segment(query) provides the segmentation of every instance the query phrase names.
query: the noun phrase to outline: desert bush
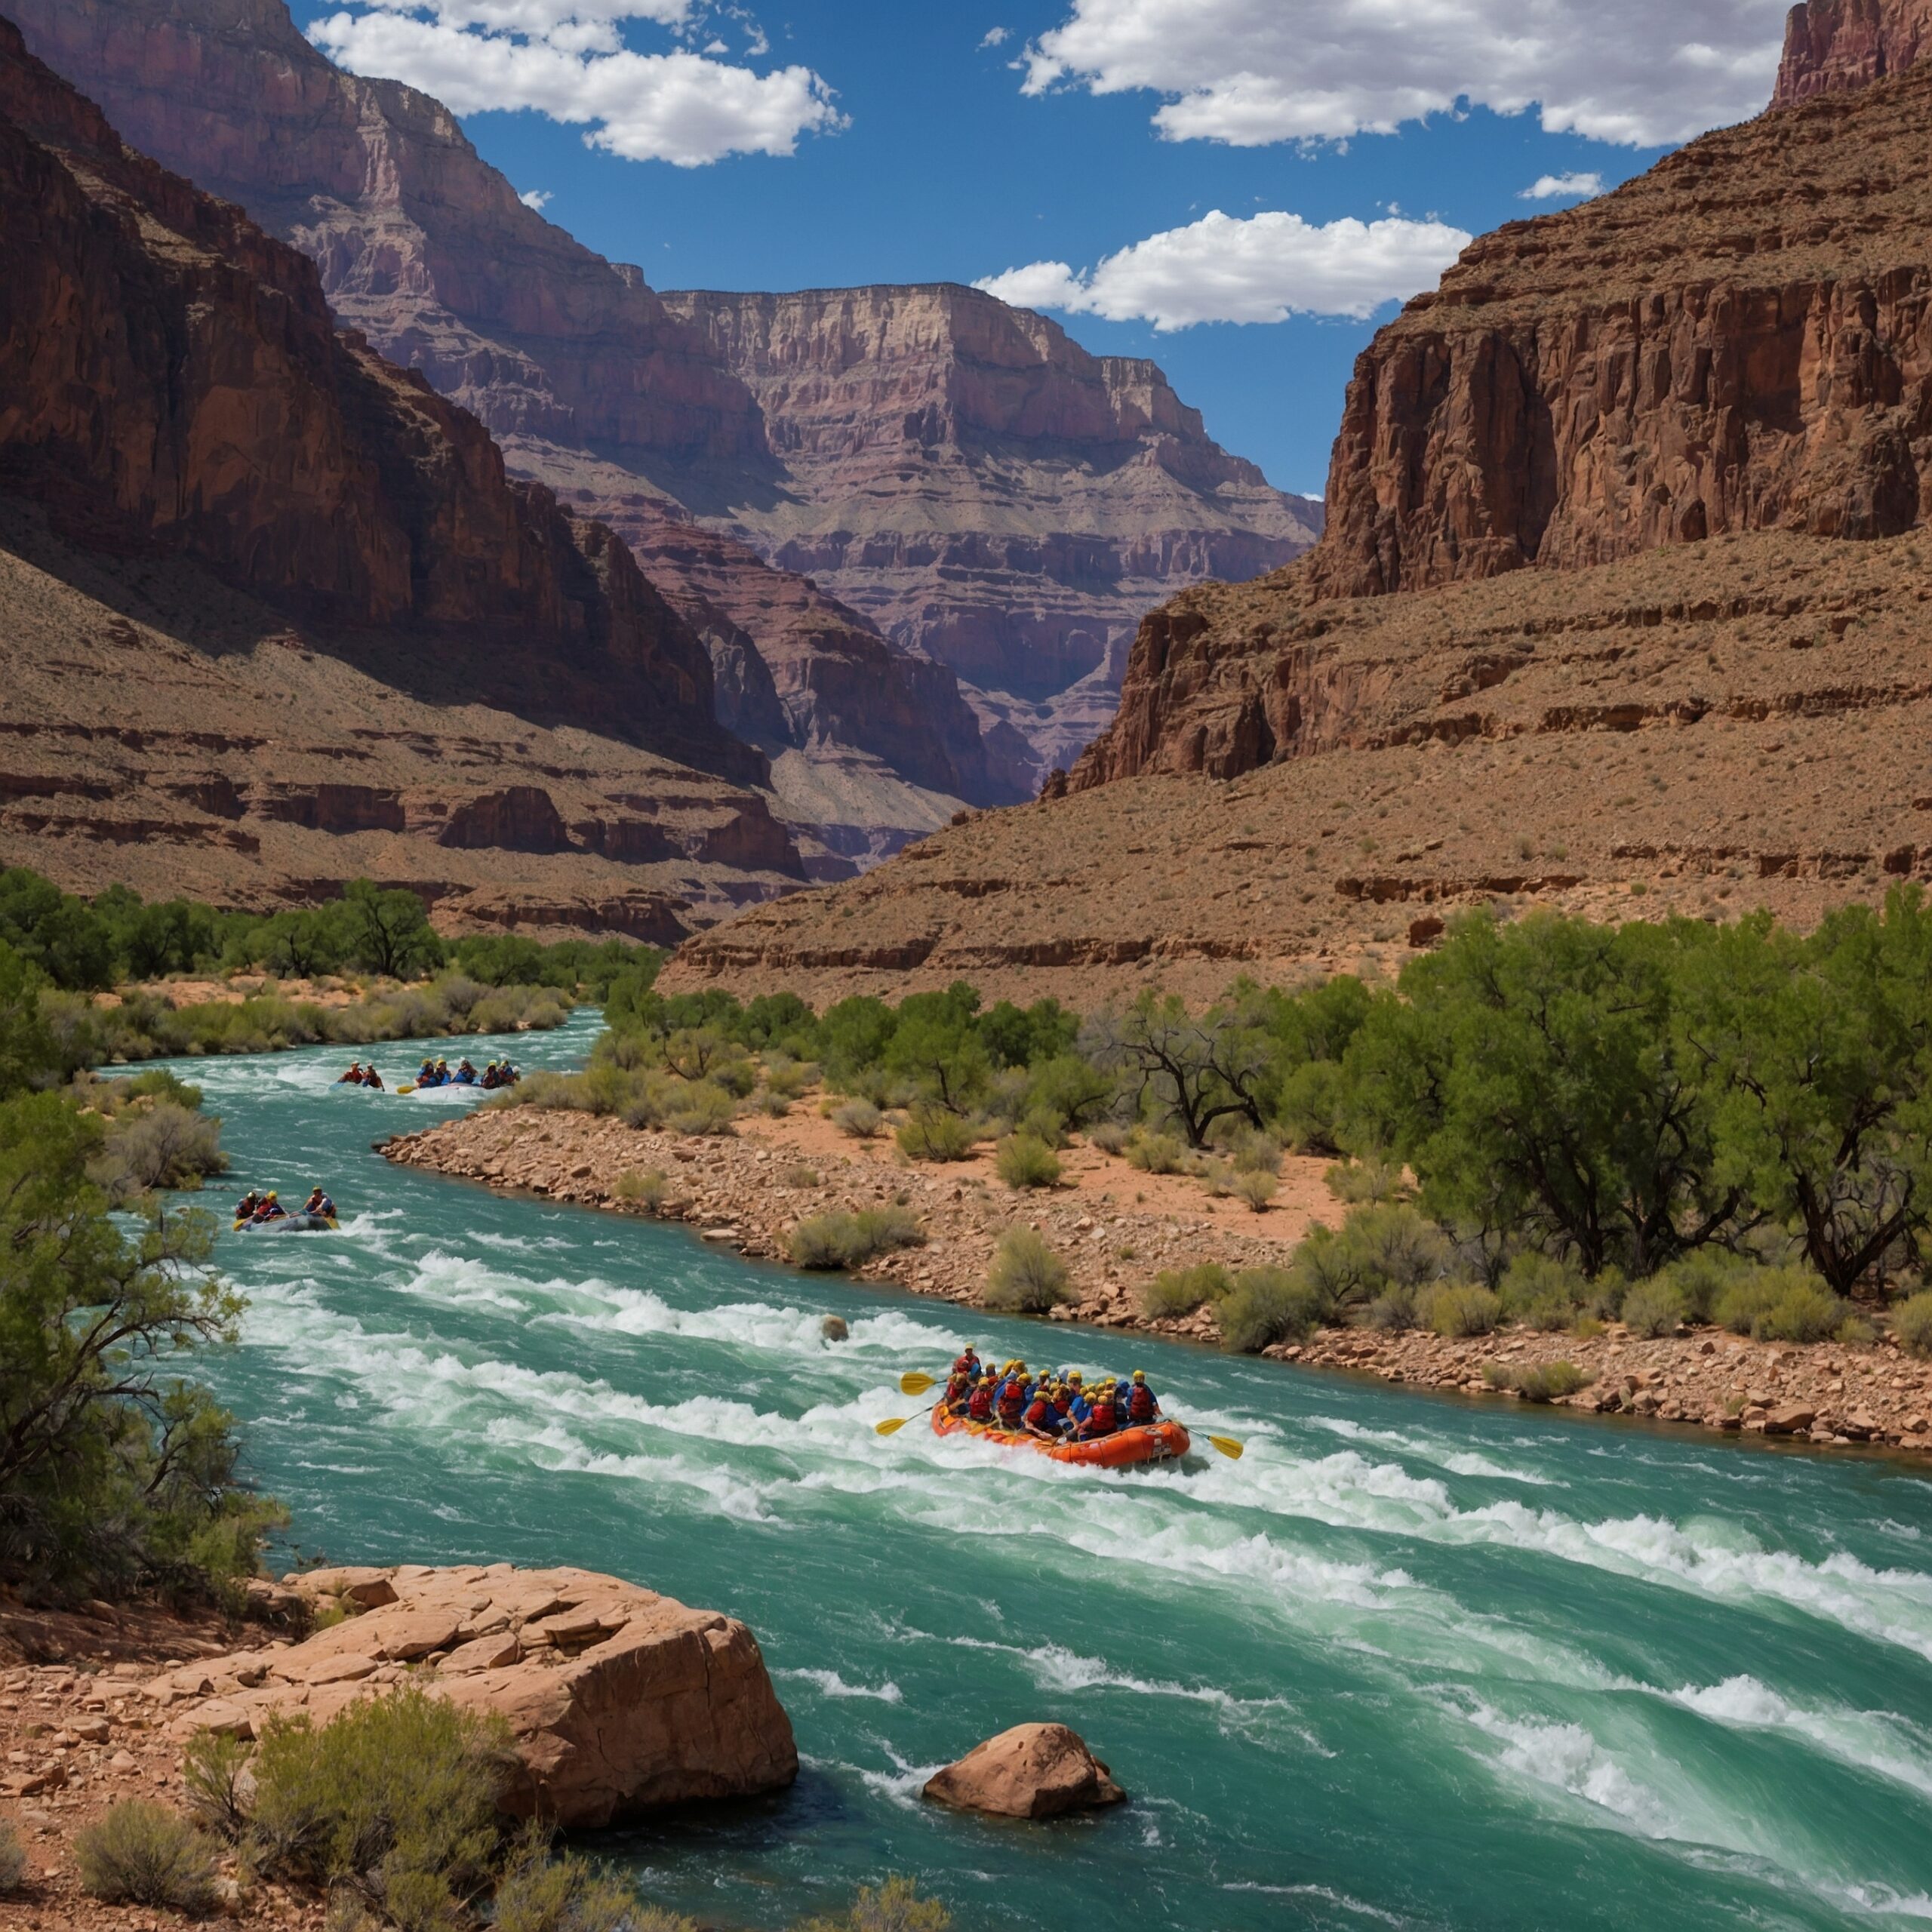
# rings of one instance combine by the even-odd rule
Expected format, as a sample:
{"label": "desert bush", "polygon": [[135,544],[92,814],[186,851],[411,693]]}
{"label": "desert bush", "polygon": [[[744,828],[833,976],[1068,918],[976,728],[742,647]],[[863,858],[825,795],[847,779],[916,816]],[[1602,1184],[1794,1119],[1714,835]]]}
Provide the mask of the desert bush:
{"label": "desert bush", "polygon": [[1088,1129],[1087,1138],[1090,1144],[1110,1155],[1119,1155],[1126,1147],[1131,1137],[1128,1130],[1115,1121],[1102,1121]]}
{"label": "desert bush", "polygon": [[971,1158],[977,1137],[972,1124],[962,1117],[934,1104],[915,1104],[895,1136],[898,1147],[912,1160],[936,1163],[958,1162]]}
{"label": "desert bush", "polygon": [[1652,1278],[1675,1292],[1682,1306],[1681,1320],[1700,1323],[1714,1319],[1717,1303],[1726,1289],[1746,1276],[1755,1273],[1760,1264],[1750,1258],[1714,1249],[1702,1249],[1679,1258]]}
{"label": "desert bush", "polygon": [[157,1100],[146,1106],[129,1110],[109,1123],[103,1150],[91,1169],[97,1182],[118,1202],[155,1190],[198,1188],[204,1177],[224,1173],[229,1163],[221,1148],[219,1121],[189,1110],[171,1100]]}
{"label": "desert bush", "polygon": [[237,1738],[204,1731],[190,1740],[183,1753],[182,1774],[183,1797],[189,1817],[196,1826],[226,1844],[239,1844],[246,1834],[248,1821],[244,1795],[248,1784],[244,1775],[248,1761],[248,1749]]}
{"label": "desert bush", "polygon": [[1805,1343],[1826,1340],[1834,1335],[1850,1312],[1848,1306],[1832,1294],[1822,1281],[1803,1267],[1755,1268],[1736,1275],[1718,1294],[1713,1311],[1717,1322],[1734,1332],[1764,1340]]}
{"label": "desert bush", "polygon": [[1235,1277],[1230,1292],[1215,1306],[1224,1346],[1232,1352],[1252,1353],[1278,1343],[1303,1339],[1329,1312],[1321,1287],[1301,1271],[1292,1266],[1287,1268],[1265,1267],[1243,1272]]}
{"label": "desert bush", "polygon": [[921,1900],[912,1881],[894,1877],[879,1890],[862,1890],[849,1912],[835,1918],[816,1918],[800,1925],[796,1932],[949,1932],[953,1923],[950,1912],[937,1900]]}
{"label": "desert bush", "polygon": [[737,1112],[737,1103],[731,1094],[714,1081],[701,1081],[690,1086],[666,1114],[665,1123],[678,1134],[692,1137],[722,1136],[729,1133]]}
{"label": "desert bush", "polygon": [[1011,1135],[998,1144],[996,1163],[999,1178],[1008,1186],[1015,1191],[1051,1188],[1060,1184],[1063,1173],[1062,1164],[1048,1143],[1031,1134],[1023,1131]]}
{"label": "desert bush", "polygon": [[1324,1177],[1330,1190],[1337,1199],[1350,1204],[1371,1204],[1387,1203],[1401,1198],[1405,1189],[1401,1171],[1378,1156],[1371,1155],[1360,1160],[1332,1165]]}
{"label": "desert bush", "polygon": [[795,1190],[804,1190],[817,1188],[822,1183],[819,1171],[800,1163],[787,1168],[781,1177],[782,1185]]}
{"label": "desert bush", "polygon": [[1278,1175],[1283,1151],[1280,1143],[1271,1136],[1251,1130],[1237,1137],[1233,1146],[1233,1163],[1237,1173],[1260,1172],[1273,1177]]}
{"label": "desert bush", "polygon": [[539,1840],[530,1840],[524,1855],[512,1860],[497,1885],[491,1918],[497,1932],[698,1932],[697,1922],[640,1903],[632,1889],[620,1875],[578,1855],[548,1856]]}
{"label": "desert bush", "polygon": [[1621,1318],[1634,1335],[1643,1339],[1654,1339],[1675,1334],[1687,1315],[1687,1300],[1680,1289],[1670,1280],[1658,1278],[1632,1284],[1624,1297]]}
{"label": "desert bush", "polygon": [[1251,1170],[1238,1170],[1231,1179],[1231,1192],[1252,1211],[1258,1214],[1266,1210],[1278,1190],[1278,1182],[1273,1172]]}
{"label": "desert bush", "polygon": [[923,1228],[911,1210],[895,1206],[863,1211],[857,1214],[838,1213],[811,1218],[796,1225],[788,1238],[788,1251],[795,1265],[811,1270],[854,1269],[882,1254],[921,1244],[926,1238]]}
{"label": "desert bush", "polygon": [[1438,1285],[1417,1299],[1418,1315],[1434,1333],[1447,1338],[1466,1338],[1491,1333],[1503,1317],[1501,1298],[1492,1291],[1476,1284],[1451,1284]]}
{"label": "desert bush", "polygon": [[1494,1362],[1484,1365],[1484,1380],[1493,1388],[1513,1389],[1522,1399],[1534,1403],[1546,1403],[1577,1393],[1591,1383],[1592,1377],[1566,1360],[1552,1363],[1508,1367]]}
{"label": "desert bush", "polygon": [[343,1887],[403,1932],[426,1932],[448,1924],[490,1884],[499,1844],[497,1801],[513,1765],[508,1724],[406,1687],[351,1707],[320,1730],[300,1718],[266,1724],[256,1753],[251,1842],[259,1867],[269,1878]]}
{"label": "desert bush", "polygon": [[801,1063],[783,1054],[769,1056],[764,1067],[764,1085],[771,1092],[792,1100],[799,1098],[817,1078],[819,1069],[814,1066]]}
{"label": "desert bush", "polygon": [[831,1117],[835,1125],[843,1133],[856,1139],[869,1140],[876,1136],[881,1129],[884,1118],[879,1108],[868,1100],[860,1098],[850,1100],[838,1106]]}
{"label": "desert bush", "polygon": [[150,1801],[137,1799],[119,1801],[76,1835],[73,1854],[83,1890],[106,1903],[139,1905],[199,1916],[211,1909],[216,1900],[217,1862],[211,1844],[177,1813]]}
{"label": "desert bush", "polygon": [[1037,1230],[1022,1226],[1009,1228],[1001,1238],[995,1251],[983,1299],[986,1307],[1004,1313],[1043,1314],[1072,1299],[1068,1269]]}
{"label": "desert bush", "polygon": [[1129,1137],[1124,1144],[1124,1155],[1130,1165],[1150,1174],[1166,1175],[1181,1172],[1186,1163],[1187,1150],[1179,1137],[1159,1131],[1141,1128]]}
{"label": "desert bush", "polygon": [[1219,1302],[1231,1291],[1234,1284],[1229,1272],[1219,1263],[1205,1263],[1182,1269],[1163,1271],[1141,1287],[1137,1299],[1142,1313],[1150,1318],[1176,1318],[1191,1314],[1208,1302]]}
{"label": "desert bush", "polygon": [[1902,1347],[1916,1357],[1932,1356],[1932,1292],[1920,1292],[1900,1303],[1891,1312],[1892,1326]]}
{"label": "desert bush", "polygon": [[614,1196],[620,1203],[655,1216],[663,1214],[669,1198],[669,1178],[663,1170],[653,1169],[643,1171],[629,1171],[620,1175],[614,1186]]}
{"label": "desert bush", "polygon": [[1506,1317],[1546,1332],[1556,1332],[1571,1327],[1589,1299],[1589,1285],[1574,1263],[1531,1250],[1514,1256],[1497,1285]]}
{"label": "desert bush", "polygon": [[28,1868],[25,1849],[14,1826],[8,1822],[0,1820],[0,1897],[18,1890],[24,1881]]}

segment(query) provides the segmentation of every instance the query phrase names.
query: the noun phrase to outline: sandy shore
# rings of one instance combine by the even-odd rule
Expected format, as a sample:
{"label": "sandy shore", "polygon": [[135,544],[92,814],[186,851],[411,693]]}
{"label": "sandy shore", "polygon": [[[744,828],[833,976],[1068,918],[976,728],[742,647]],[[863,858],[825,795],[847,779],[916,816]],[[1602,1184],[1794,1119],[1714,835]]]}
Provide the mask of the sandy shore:
{"label": "sandy shore", "polygon": [[[784,1117],[741,1118],[731,1138],[700,1140],[629,1128],[614,1120],[535,1109],[484,1109],[386,1143],[391,1161],[501,1189],[621,1213],[617,1188],[622,1177],[660,1170],[670,1180],[664,1213],[752,1257],[784,1259],[788,1232],[802,1219],[899,1201],[919,1215],[928,1242],[869,1264],[860,1276],[967,1306],[978,1305],[995,1243],[1016,1222],[1034,1226],[1068,1263],[1075,1299],[1052,1318],[1212,1343],[1220,1334],[1211,1308],[1179,1321],[1148,1321],[1135,1306],[1135,1291],[1161,1270],[1215,1260],[1233,1269],[1283,1263],[1317,1220],[1338,1225],[1346,1211],[1325,1186],[1326,1161],[1288,1158],[1276,1199],[1264,1213],[1211,1196],[1196,1179],[1148,1175],[1084,1143],[1065,1155],[1065,1183],[1054,1190],[1015,1194],[998,1182],[990,1149],[968,1162],[937,1167],[906,1164],[888,1139],[857,1143],[803,1104]],[[1932,1368],[1890,1344],[1765,1345],[1710,1328],[1644,1342],[1613,1323],[1597,1336],[1545,1335],[1518,1327],[1471,1340],[1353,1329],[1323,1331],[1303,1344],[1269,1350],[1273,1358],[1500,1400],[1520,1399],[1491,1386],[1483,1373],[1567,1361],[1592,1379],[1560,1406],[1721,1430],[1792,1438],[1821,1445],[1873,1444],[1932,1453]]]}

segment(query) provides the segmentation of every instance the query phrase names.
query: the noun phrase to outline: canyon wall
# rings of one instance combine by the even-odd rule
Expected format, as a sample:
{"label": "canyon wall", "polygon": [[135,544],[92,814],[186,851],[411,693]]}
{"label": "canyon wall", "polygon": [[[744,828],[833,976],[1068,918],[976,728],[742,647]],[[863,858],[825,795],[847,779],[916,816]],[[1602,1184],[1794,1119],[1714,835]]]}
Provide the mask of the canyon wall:
{"label": "canyon wall", "polygon": [[1932,0],[1801,0],[1788,17],[1786,43],[1773,104],[1780,106],[1827,92],[1854,91],[1906,69],[1932,46]]}
{"label": "canyon wall", "polygon": [[[801,857],[758,794],[728,781],[763,781],[764,761],[716,723],[710,654],[607,526],[571,515],[543,487],[512,481],[479,423],[334,323],[310,260],[125,145],[98,110],[26,52],[11,23],[0,27],[0,617],[8,641],[0,848],[80,884],[103,863],[143,889],[182,882],[224,900],[273,903],[361,872],[415,886],[451,918],[675,937],[697,922],[803,878]],[[654,878],[606,863],[632,824],[648,825],[664,865]]]}

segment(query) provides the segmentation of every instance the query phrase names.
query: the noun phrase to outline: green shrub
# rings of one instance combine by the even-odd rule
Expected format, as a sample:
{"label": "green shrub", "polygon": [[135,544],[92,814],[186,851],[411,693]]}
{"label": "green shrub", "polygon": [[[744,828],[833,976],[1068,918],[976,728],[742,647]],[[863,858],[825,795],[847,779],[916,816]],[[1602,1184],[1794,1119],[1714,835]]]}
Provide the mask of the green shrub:
{"label": "green shrub", "polygon": [[1633,1334],[1642,1339],[1654,1339],[1675,1334],[1687,1317],[1687,1309],[1684,1295],[1674,1282],[1662,1278],[1635,1284],[1625,1294],[1621,1318]]}
{"label": "green shrub", "polygon": [[696,1922],[639,1903],[632,1887],[616,1874],[574,1854],[551,1858],[533,1847],[529,1853],[513,1862],[497,1885],[491,1918],[497,1932],[699,1932]]}
{"label": "green shrub", "polygon": [[1682,1306],[1682,1320],[1694,1323],[1712,1321],[1719,1297],[1733,1284],[1756,1272],[1760,1263],[1716,1249],[1705,1248],[1684,1256],[1661,1270],[1654,1280],[1674,1291]]}
{"label": "green shrub", "polygon": [[764,1084],[771,1092],[793,1100],[799,1098],[818,1077],[818,1069],[780,1054],[768,1057],[764,1069]]}
{"label": "green shrub", "polygon": [[1932,1291],[1918,1293],[1900,1303],[1891,1312],[1892,1327],[1902,1347],[1916,1357],[1932,1356]]}
{"label": "green shrub", "polygon": [[736,1115],[737,1103],[731,1093],[715,1081],[705,1080],[691,1085],[666,1115],[666,1123],[675,1133],[688,1137],[716,1137],[728,1134]]}
{"label": "green shrub", "polygon": [[857,1140],[870,1140],[880,1132],[884,1120],[880,1109],[867,1099],[852,1099],[838,1107],[831,1117],[834,1124],[843,1133]]}
{"label": "green shrub", "polygon": [[217,1861],[210,1842],[177,1813],[149,1801],[137,1799],[119,1801],[76,1835],[73,1850],[82,1889],[91,1897],[112,1904],[135,1904],[199,1916],[211,1909],[216,1900]]}
{"label": "green shrub", "polygon": [[771,1118],[782,1118],[789,1115],[792,1103],[790,1097],[766,1088],[761,1087],[753,1092],[749,1104],[757,1111]]}
{"label": "green shrub", "polygon": [[643,1171],[629,1171],[620,1175],[614,1186],[614,1197],[620,1203],[656,1216],[663,1214],[669,1198],[669,1178],[663,1170],[652,1169]]}
{"label": "green shrub", "polygon": [[1137,1297],[1141,1312],[1149,1318],[1177,1318],[1192,1313],[1206,1303],[1220,1301],[1232,1291],[1234,1280],[1226,1268],[1215,1263],[1204,1263],[1183,1269],[1164,1271],[1142,1287]]}
{"label": "green shrub", "polygon": [[1373,1154],[1361,1160],[1332,1165],[1324,1177],[1328,1188],[1338,1200],[1352,1204],[1382,1204],[1401,1198],[1405,1189],[1401,1170]]}
{"label": "green shrub", "polygon": [[1497,1287],[1506,1318],[1549,1333],[1569,1328],[1588,1298],[1589,1287],[1580,1271],[1571,1263],[1529,1250],[1514,1256]]}
{"label": "green shrub", "polygon": [[937,1900],[920,1899],[912,1881],[894,1877],[878,1892],[863,1889],[850,1912],[835,1918],[816,1918],[799,1926],[797,1932],[949,1932],[953,1922],[950,1912]]}
{"label": "green shrub", "polygon": [[1231,1192],[1257,1214],[1267,1208],[1278,1189],[1278,1181],[1273,1172],[1251,1170],[1238,1170],[1232,1178]]}
{"label": "green shrub", "polygon": [[0,1897],[17,1891],[23,1882],[28,1869],[26,1850],[14,1826],[5,1820],[0,1820]]}
{"label": "green shrub", "polygon": [[1230,1291],[1217,1303],[1216,1311],[1224,1346],[1232,1352],[1252,1353],[1279,1343],[1303,1339],[1328,1312],[1322,1287],[1302,1270],[1294,1268],[1262,1267],[1237,1274]]}
{"label": "green shrub", "polygon": [[909,1209],[895,1206],[863,1211],[857,1214],[836,1213],[808,1219],[795,1226],[788,1238],[788,1252],[795,1265],[811,1270],[848,1270],[859,1268],[880,1254],[922,1243],[926,1235],[916,1216]]}
{"label": "green shrub", "polygon": [[999,1143],[995,1161],[999,1178],[1007,1186],[1016,1191],[1051,1188],[1059,1185],[1063,1176],[1062,1163],[1046,1141],[1023,1131],[1010,1136]]}
{"label": "green shrub", "polygon": [[915,1106],[895,1136],[898,1148],[911,1160],[934,1163],[954,1163],[971,1159],[978,1137],[971,1123],[960,1115],[936,1106],[921,1103]]}
{"label": "green shrub", "polygon": [[272,1879],[352,1888],[401,1932],[426,1932],[448,1924],[489,1884],[498,1846],[497,1801],[513,1767],[509,1726],[502,1718],[470,1712],[405,1685],[380,1698],[355,1703],[321,1730],[300,1718],[267,1724],[256,1753],[251,1842],[258,1868]]}
{"label": "green shrub", "polygon": [[183,1753],[182,1780],[183,1800],[189,1818],[198,1826],[226,1844],[239,1844],[245,1835],[248,1823],[245,1804],[247,1749],[237,1738],[204,1731],[191,1740]]}
{"label": "green shrub", "polygon": [[1493,1388],[1513,1389],[1523,1400],[1542,1404],[1575,1394],[1589,1384],[1593,1377],[1567,1361],[1509,1368],[1495,1362],[1485,1365],[1483,1378]]}
{"label": "green shrub", "polygon": [[1131,1166],[1151,1174],[1167,1175],[1181,1171],[1186,1162],[1186,1149],[1177,1136],[1143,1129],[1135,1131],[1124,1143],[1125,1158]]}
{"label": "green shrub", "polygon": [[1109,1155],[1119,1155],[1127,1146],[1131,1137],[1127,1130],[1115,1122],[1103,1121],[1088,1129],[1087,1138],[1089,1143]]}
{"label": "green shrub", "polygon": [[97,1181],[116,1201],[157,1190],[198,1188],[204,1177],[224,1173],[229,1163],[221,1149],[219,1121],[165,1099],[122,1115],[109,1123],[103,1152],[91,1170]]}
{"label": "green shrub", "polygon": [[1801,1267],[1756,1268],[1734,1275],[1719,1294],[1713,1311],[1717,1321],[1732,1331],[1761,1340],[1801,1343],[1817,1342],[1832,1337],[1850,1312],[1847,1306],[1832,1294],[1821,1280]]}
{"label": "green shrub", "polygon": [[1038,1232],[1027,1226],[1009,1227],[997,1244],[983,1298],[986,1307],[1001,1312],[1041,1315],[1072,1299],[1067,1268]]}
{"label": "green shrub", "polygon": [[1501,1298],[1491,1290],[1477,1284],[1444,1284],[1433,1288],[1417,1300],[1417,1312],[1432,1332],[1446,1338],[1466,1338],[1492,1333],[1503,1316]]}

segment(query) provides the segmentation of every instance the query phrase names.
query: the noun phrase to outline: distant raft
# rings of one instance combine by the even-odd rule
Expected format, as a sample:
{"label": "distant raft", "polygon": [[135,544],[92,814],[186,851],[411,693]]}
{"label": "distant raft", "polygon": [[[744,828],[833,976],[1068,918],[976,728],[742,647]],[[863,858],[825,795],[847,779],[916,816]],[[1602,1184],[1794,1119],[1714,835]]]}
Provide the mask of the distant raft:
{"label": "distant raft", "polygon": [[1192,1446],[1189,1432],[1180,1423],[1170,1420],[1120,1429],[1108,1435],[1089,1440],[1051,1443],[1023,1431],[1011,1431],[946,1414],[942,1405],[932,1411],[932,1429],[936,1435],[965,1435],[987,1440],[1000,1446],[1026,1448],[1054,1461],[1082,1466],[1117,1469],[1176,1460],[1187,1455]]}
{"label": "distant raft", "polygon": [[337,1219],[315,1214],[297,1213],[288,1214],[271,1220],[236,1220],[232,1226],[234,1232],[278,1233],[329,1232],[340,1231]]}

